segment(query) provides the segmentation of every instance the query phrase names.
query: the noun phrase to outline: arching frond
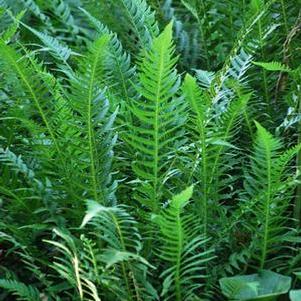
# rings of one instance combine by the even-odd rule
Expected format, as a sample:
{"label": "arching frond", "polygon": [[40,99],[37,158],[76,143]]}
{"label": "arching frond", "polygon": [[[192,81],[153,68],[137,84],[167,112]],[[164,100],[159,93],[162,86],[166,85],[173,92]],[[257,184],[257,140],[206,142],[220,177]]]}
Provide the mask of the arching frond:
{"label": "arching frond", "polygon": [[20,0],[20,1],[23,5],[24,9],[26,9],[29,11],[43,22],[47,25],[48,29],[52,27],[52,23],[49,17],[42,12],[38,4],[33,0]]}
{"label": "arching frond", "polygon": [[[52,104],[50,100],[47,104],[47,100],[49,100],[49,94],[54,93],[55,80],[53,82],[53,77],[44,72],[43,67],[37,62],[35,58],[30,57],[24,57],[12,47],[6,45],[4,41],[0,40],[0,67],[5,73],[16,77],[20,86],[24,91],[26,98],[30,100],[37,113],[41,119],[46,132],[57,155],[63,165],[64,158],[58,139],[52,124],[52,117],[49,113],[52,111],[48,107]],[[25,102],[24,96],[21,94],[23,96],[19,96],[20,102]]]}
{"label": "arching frond", "polygon": [[84,267],[82,266],[80,256],[74,240],[69,234],[59,230],[54,229],[54,232],[63,242],[52,241],[48,240],[44,241],[54,246],[61,255],[54,258],[53,267],[59,274],[61,278],[65,280],[77,291],[77,296],[74,298],[81,300],[97,301],[101,301],[97,289],[95,285],[88,277],[84,270]]}
{"label": "arching frond", "polygon": [[67,61],[72,54],[76,54],[66,45],[64,45],[59,41],[55,38],[45,33],[40,32],[37,30],[29,26],[22,22],[20,22],[21,24],[29,30],[40,39],[43,44],[44,44],[43,51],[48,50],[57,60],[61,61],[66,64]]}
{"label": "arching frond", "polygon": [[73,34],[78,34],[80,30],[78,25],[77,24],[71,11],[70,5],[67,1],[59,0],[54,0],[49,3],[50,7],[51,6],[53,14],[59,18],[60,19],[62,23],[66,24]]}
{"label": "arching frond", "polygon": [[196,25],[192,22],[185,22],[179,17],[187,18],[187,12],[182,13],[180,17],[177,15],[177,11],[174,6],[176,4],[171,0],[165,0],[162,6],[162,11],[164,18],[169,22],[173,21],[174,33],[174,39],[176,43],[177,49],[181,54],[180,59],[183,66],[188,69],[195,66],[198,63],[199,59],[203,54],[200,50],[202,46],[207,47],[204,45],[200,46],[200,42],[199,31]]}
{"label": "arching frond", "polygon": [[[130,54],[125,51],[123,47],[116,34],[111,31],[108,27],[103,24],[89,13],[86,10],[82,9],[84,13],[97,32],[97,34],[101,36],[105,35],[109,35],[110,39],[108,43],[108,46],[110,50],[108,53],[108,58],[106,64],[106,68],[109,73],[109,77],[107,80],[107,84],[112,86],[108,88],[111,88],[120,98],[120,102],[124,101],[128,103],[130,98],[135,94],[134,90],[131,83],[133,79],[135,72],[135,67],[131,63],[131,59]],[[121,111],[125,114],[127,112]],[[111,84],[113,81],[113,85]]]}

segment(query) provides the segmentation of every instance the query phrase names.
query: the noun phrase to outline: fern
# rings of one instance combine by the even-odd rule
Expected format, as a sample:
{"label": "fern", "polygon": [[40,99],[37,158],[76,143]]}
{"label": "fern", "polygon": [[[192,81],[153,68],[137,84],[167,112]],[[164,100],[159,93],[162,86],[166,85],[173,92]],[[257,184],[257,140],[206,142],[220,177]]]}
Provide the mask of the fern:
{"label": "fern", "polygon": [[59,273],[61,277],[69,282],[77,291],[80,300],[87,300],[100,301],[98,294],[97,289],[93,282],[86,277],[84,272],[81,266],[77,249],[75,243],[72,238],[69,234],[58,230],[54,230],[54,233],[63,240],[65,244],[55,241],[45,240],[50,244],[56,247],[59,252],[61,253],[62,257],[56,257],[55,260],[56,260],[53,264],[53,268]]}
{"label": "fern", "polygon": [[66,64],[68,59],[72,54],[76,54],[67,46],[61,43],[56,39],[49,35],[45,33],[40,32],[29,26],[21,22],[20,23],[38,37],[46,47],[47,48],[42,48],[41,50],[45,51],[49,51],[57,60],[61,61]]}
{"label": "fern", "polygon": [[[27,97],[31,100],[42,120],[49,135],[55,149],[59,157],[63,162],[63,155],[60,148],[59,143],[47,111],[45,107],[45,99],[47,99],[47,94],[50,92],[49,89],[51,85],[47,80],[47,77],[41,77],[42,73],[43,73],[40,66],[36,61],[29,58],[22,60],[22,56],[14,49],[6,45],[4,41],[0,40],[0,59],[2,62],[3,69],[10,75],[13,71],[13,75],[17,76],[18,80],[25,92]],[[38,68],[39,72],[36,72]]]}
{"label": "fern", "polygon": [[198,30],[196,30],[195,26],[190,26],[187,30],[187,22],[182,22],[180,18],[177,15],[177,10],[173,6],[173,0],[165,0],[162,6],[162,10],[165,19],[169,22],[173,21],[174,31],[174,35],[177,47],[177,49],[181,54],[180,59],[183,65],[187,68],[192,67],[196,65],[200,57],[200,53],[199,52],[200,46]]}
{"label": "fern", "polygon": [[[22,11],[16,15],[17,16],[13,18],[13,23],[9,25],[5,28],[1,34],[2,38],[6,43],[10,42],[16,33],[19,28],[19,21],[23,18],[25,11]],[[12,15],[11,13],[5,5],[4,8],[6,12],[6,14],[3,13],[4,16],[1,17],[4,19],[6,19],[6,17],[10,17],[11,20]],[[1,6],[1,2],[0,4]]]}
{"label": "fern", "polygon": [[199,182],[201,194],[198,199],[197,204],[197,213],[201,216],[204,227],[205,235],[208,236],[208,226],[210,223],[210,216],[213,217],[217,213],[218,206],[209,207],[209,203],[218,202],[228,197],[223,193],[222,188],[231,183],[227,178],[231,179],[231,173],[235,165],[235,157],[238,155],[230,141],[235,139],[241,116],[251,95],[244,95],[232,102],[224,112],[217,112],[214,104],[212,105],[210,97],[207,92],[202,92],[198,86],[195,78],[187,74],[184,82],[183,91],[186,98],[190,105],[190,119],[192,123],[191,127],[195,143],[196,159],[196,166],[195,170],[199,173],[196,177],[194,171],[192,174]]}
{"label": "fern", "polygon": [[40,293],[35,287],[27,285],[24,284],[15,280],[8,280],[0,279],[0,287],[12,293],[13,295],[17,296],[17,300],[32,301],[40,301]]}
{"label": "fern", "polygon": [[117,111],[109,115],[109,105],[103,81],[106,52],[108,40],[108,36],[106,35],[93,42],[90,47],[87,57],[81,61],[77,71],[71,79],[72,94],[69,97],[73,108],[77,113],[80,121],[74,124],[78,129],[78,133],[83,132],[83,136],[80,156],[83,164],[81,168],[89,171],[86,178],[89,184],[88,193],[97,201],[103,203],[109,203],[113,201],[111,181],[110,174],[110,169],[112,150],[116,137],[112,131],[113,124]]}
{"label": "fern", "polygon": [[161,295],[165,300],[190,300],[194,292],[201,287],[200,280],[206,277],[204,273],[205,267],[208,262],[214,258],[210,249],[204,249],[204,245],[208,242],[208,238],[200,234],[201,230],[198,221],[192,215],[184,214],[184,209],[192,195],[193,189],[194,188],[190,187],[179,194],[173,197],[167,209],[164,209],[159,215],[155,217],[155,222],[159,225],[162,236],[162,244],[159,255],[162,260],[168,264],[167,268],[162,272],[161,276],[164,280],[163,285],[163,289]]}
{"label": "fern", "polygon": [[[128,103],[130,99],[135,93],[130,82],[133,78],[135,73],[135,68],[131,64],[131,57],[124,49],[116,34],[110,31],[109,28],[104,25],[97,19],[83,9],[82,10],[99,35],[110,35],[109,45],[108,46],[110,50],[108,54],[109,58],[106,64],[106,69],[110,72],[107,80],[109,85],[112,81],[114,84],[114,86],[110,88],[119,96],[121,101]],[[123,109],[124,115],[125,113]]]}
{"label": "fern", "polygon": [[52,28],[52,24],[50,18],[43,13],[40,8],[38,4],[33,0],[17,0],[21,2],[24,7],[24,8],[28,10],[38,18],[44,23],[48,26],[47,27],[51,29]]}
{"label": "fern", "polygon": [[120,293],[125,294],[124,298],[129,298],[129,300],[152,300],[156,297],[156,293],[146,279],[146,268],[150,267],[147,261],[139,255],[142,248],[141,238],[137,228],[135,220],[127,213],[123,207],[104,207],[92,201],[89,201],[87,212],[82,224],[82,228],[89,222],[97,232],[101,234],[99,239],[108,245],[101,256],[102,260],[106,265],[106,269],[110,269],[113,265],[115,272],[117,278],[122,279],[124,288]]}
{"label": "fern", "polygon": [[152,39],[158,35],[158,26],[155,20],[154,15],[154,11],[153,13],[145,0],[118,0],[121,4],[131,25],[131,28],[137,38],[141,48],[149,47],[151,45]]}
{"label": "fern", "polygon": [[160,186],[164,178],[164,172],[168,167],[168,156],[173,150],[178,135],[177,133],[185,117],[184,113],[185,107],[181,102],[181,98],[175,96],[179,87],[180,79],[174,67],[177,59],[173,58],[174,47],[172,43],[172,25],[170,24],[158,38],[154,39],[151,50],[144,57],[141,63],[139,76],[140,84],[137,88],[138,92],[142,95],[142,99],[132,101],[129,107],[135,118],[134,122],[129,126],[130,132],[128,135],[127,141],[137,153],[137,158],[133,165],[133,169],[137,177],[142,181],[142,185],[138,187],[135,196],[141,204],[145,205],[155,212],[159,211],[162,191]]}
{"label": "fern", "polygon": [[283,64],[279,62],[273,61],[275,62],[254,62],[252,63],[263,68],[269,71],[274,71],[289,72],[292,70]]}
{"label": "fern", "polygon": [[271,262],[269,255],[273,252],[276,241],[279,249],[286,246],[281,243],[289,230],[287,226],[289,218],[285,213],[289,206],[292,190],[294,184],[293,180],[288,176],[286,167],[300,149],[300,145],[294,147],[283,153],[280,152],[282,145],[281,141],[273,136],[257,123],[257,138],[252,158],[250,169],[246,176],[245,187],[246,195],[243,199],[251,204],[251,211],[255,216],[256,223],[250,223],[255,234],[256,244],[256,251],[254,255],[259,264],[260,269],[265,267]]}
{"label": "fern", "polygon": [[62,23],[66,24],[73,34],[78,34],[80,30],[79,26],[77,25],[73,15],[72,14],[70,6],[68,2],[60,0],[53,0],[55,1],[51,1],[50,5],[52,9],[52,12],[60,19]]}
{"label": "fern", "polygon": [[[235,282],[241,289],[240,279],[262,279],[256,273],[263,269],[280,270],[288,275],[299,267],[300,256],[299,247],[300,199],[300,76],[298,40],[301,18],[297,1],[231,0],[226,1],[200,0],[52,0],[0,0],[0,232],[0,300],[148,301],[157,300],[222,300],[218,279],[232,275],[226,295],[235,298]],[[273,282],[273,272],[264,272],[264,279]],[[221,289],[226,293],[228,280],[223,280]]]}
{"label": "fern", "polygon": [[0,162],[12,167],[12,169],[18,173],[19,172],[23,174],[29,181],[34,181],[35,179],[35,175],[34,171],[27,166],[24,162],[21,157],[16,155],[11,151],[8,148],[4,150],[0,148]]}

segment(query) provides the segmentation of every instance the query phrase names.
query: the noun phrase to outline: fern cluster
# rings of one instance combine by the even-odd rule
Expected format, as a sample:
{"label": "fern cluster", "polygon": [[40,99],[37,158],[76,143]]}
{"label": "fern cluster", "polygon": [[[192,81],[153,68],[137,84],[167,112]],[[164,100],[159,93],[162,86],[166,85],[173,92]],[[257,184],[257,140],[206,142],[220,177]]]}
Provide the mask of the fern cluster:
{"label": "fern cluster", "polygon": [[[293,283],[298,290],[298,282],[290,280],[300,271],[301,167],[301,75],[299,46],[301,17],[299,1],[232,0],[224,2],[196,0],[114,0],[105,1],[83,0],[0,0],[0,300],[87,301],[133,301],[260,300],[272,300],[281,294],[287,294]],[[300,291],[294,290],[289,294],[292,301],[297,301]]]}

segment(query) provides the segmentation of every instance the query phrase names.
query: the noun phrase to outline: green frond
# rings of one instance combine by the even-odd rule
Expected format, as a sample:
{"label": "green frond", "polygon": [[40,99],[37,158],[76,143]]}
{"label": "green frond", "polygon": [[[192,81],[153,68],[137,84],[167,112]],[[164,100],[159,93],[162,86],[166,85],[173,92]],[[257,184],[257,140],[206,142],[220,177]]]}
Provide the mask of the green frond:
{"label": "green frond", "polygon": [[236,82],[242,85],[246,82],[245,76],[251,65],[252,56],[243,49],[239,49],[241,50],[229,60],[228,64],[225,64],[222,69],[218,72],[211,82],[210,90],[212,91],[213,102],[218,106],[219,106],[218,110],[223,112],[223,108],[228,105],[235,96],[235,92],[229,83]]}
{"label": "green frond", "polygon": [[237,150],[232,143],[236,140],[242,115],[250,98],[249,94],[240,96],[230,102],[223,112],[218,112],[207,91],[202,91],[198,85],[196,79],[189,75],[187,75],[184,82],[183,89],[184,96],[190,105],[189,118],[190,123],[189,126],[193,139],[195,154],[194,169],[191,175],[197,182],[201,189],[196,202],[196,207],[204,226],[204,232],[207,237],[208,233],[208,227],[211,223],[211,219],[217,214],[221,214],[221,212],[217,212],[218,206],[210,204],[224,200],[231,197],[231,192],[228,191],[228,197],[223,191],[223,187],[227,187],[231,185],[232,174],[237,163],[236,159],[238,154]]}
{"label": "green frond", "polygon": [[210,87],[213,80],[214,80],[215,74],[214,72],[210,72],[205,70],[197,69],[196,71],[195,69],[197,80],[198,78],[198,82],[201,87],[206,89]]}
{"label": "green frond", "polygon": [[57,16],[61,21],[63,24],[67,25],[73,34],[79,34],[80,29],[75,20],[74,16],[73,16],[71,11],[70,4],[67,2],[63,0],[53,0],[48,4],[51,6],[53,14]]}
{"label": "green frond", "polygon": [[175,300],[179,301],[186,300],[191,300],[192,294],[202,286],[201,280],[207,276],[205,271],[207,263],[214,258],[211,249],[206,250],[205,245],[209,240],[201,234],[201,228],[198,221],[191,215],[185,212],[185,208],[188,204],[193,192],[193,187],[191,186],[179,194],[174,196],[166,209],[162,210],[160,214],[154,217],[154,221],[159,225],[162,238],[160,239],[162,242],[159,251],[159,258],[168,264],[160,276],[164,279],[163,284],[163,289],[161,295],[165,300]]}
{"label": "green frond", "polygon": [[[1,37],[6,43],[10,42],[16,33],[19,28],[19,23],[20,21],[23,17],[25,13],[25,11],[20,11],[13,19],[11,24],[7,26],[7,28],[1,33]],[[10,11],[9,11],[6,6],[6,13],[4,17],[2,14],[1,18],[9,17],[11,20],[12,16],[12,15]],[[1,2],[0,5],[1,7]]]}
{"label": "green frond", "polygon": [[283,64],[279,62],[273,61],[275,62],[253,62],[253,64],[261,67],[265,69],[265,70],[272,71],[290,72],[293,71],[290,68]]}
{"label": "green frond", "polygon": [[52,78],[50,78],[44,74],[43,69],[40,64],[39,65],[35,59],[29,57],[25,58],[12,47],[8,46],[3,40],[0,40],[0,68],[7,73],[17,77],[19,83],[26,93],[26,97],[31,101],[41,119],[57,153],[61,160],[63,157],[55,131],[51,123],[51,118],[49,115],[49,109],[46,108],[46,99],[49,99],[49,93],[54,92],[52,91],[53,85]]}
{"label": "green frond", "polygon": [[159,31],[157,23],[155,19],[155,16],[151,9],[145,0],[117,0],[122,6],[129,21],[132,29],[135,35],[134,39],[137,38],[140,46],[142,49],[150,47],[153,37],[154,38],[158,35]]}
{"label": "green frond", "polygon": [[60,61],[64,63],[66,63],[70,56],[75,54],[67,45],[63,45],[59,40],[51,36],[46,33],[39,32],[39,31],[29,26],[22,22],[20,22],[23,26],[33,33],[33,34],[39,38],[45,47],[41,47],[41,51],[49,51],[53,56],[55,58]]}
{"label": "green frond", "polygon": [[58,273],[62,279],[67,281],[77,292],[78,300],[100,301],[96,286],[92,281],[88,279],[81,262],[79,251],[76,245],[75,241],[71,235],[64,231],[59,230],[55,229],[54,232],[58,238],[62,239],[62,242],[46,240],[44,241],[55,247],[61,256],[54,257],[53,267]]}
{"label": "green frond", "polygon": [[146,53],[142,59],[139,70],[139,77],[140,83],[136,88],[141,95],[141,99],[132,101],[129,108],[133,114],[133,122],[129,127],[130,132],[127,136],[126,140],[135,151],[137,156],[133,165],[133,169],[136,175],[142,182],[141,187],[137,188],[135,197],[144,205],[152,209],[156,213],[160,207],[161,191],[161,187],[164,178],[164,174],[168,167],[168,155],[174,151],[174,146],[179,136],[179,130],[185,119],[185,105],[177,94],[180,83],[180,79],[175,68],[176,60],[173,56],[174,48],[172,41],[172,24],[169,24],[160,36],[154,39],[151,49]]}
{"label": "green frond", "polygon": [[24,283],[16,281],[17,280],[10,280],[0,279],[0,287],[8,291],[14,295],[17,296],[17,300],[30,301],[40,301],[41,295],[39,291],[34,287],[29,285],[25,285]]}
{"label": "green frond", "polygon": [[273,137],[269,132],[258,123],[256,123],[257,131],[257,136],[249,170],[246,175],[244,188],[245,190],[245,201],[255,219],[252,228],[255,234],[254,241],[256,248],[254,256],[259,263],[260,268],[266,267],[270,262],[269,254],[273,253],[276,241],[279,248],[285,247],[281,242],[289,230],[285,223],[290,219],[286,212],[290,204],[294,185],[294,181],[287,173],[287,166],[300,149],[301,145],[292,148],[283,153],[281,150],[283,146],[282,142],[277,138]]}
{"label": "green frond", "polygon": [[129,300],[136,300],[134,296],[139,300],[151,300],[156,299],[156,293],[147,280],[147,268],[153,267],[139,254],[142,248],[142,244],[141,237],[138,231],[136,221],[126,211],[124,207],[105,207],[93,201],[87,201],[87,211],[81,227],[84,227],[87,223],[93,227],[93,232],[97,239],[106,243],[106,247],[100,257],[103,262],[109,270],[114,266],[115,276],[121,279],[123,287],[120,293],[125,294]]}
{"label": "green frond", "polygon": [[24,175],[29,181],[34,181],[35,179],[35,175],[34,171],[27,166],[22,159],[21,155],[18,156],[7,148],[6,149],[0,148],[0,162],[3,164],[10,166],[16,173],[20,173]]}
{"label": "green frond", "polygon": [[[107,233],[103,238],[107,241],[109,247],[120,251],[124,251],[136,253],[136,254],[140,252],[142,247],[140,239],[141,238],[136,227],[137,224],[135,220],[126,212],[125,208],[116,206],[117,207],[105,207],[99,204],[94,201],[87,201],[87,211],[82,223],[81,228],[90,223],[97,229]],[[109,238],[116,238],[112,240]]]}
{"label": "green frond", "polygon": [[71,79],[72,92],[69,96],[71,106],[78,115],[78,121],[73,124],[80,134],[79,140],[81,153],[79,155],[81,164],[80,168],[86,172],[83,176],[83,182],[88,182],[89,185],[88,192],[91,198],[103,204],[108,204],[114,201],[113,193],[115,182],[112,187],[111,175],[111,166],[112,148],[117,138],[113,131],[113,125],[117,110],[113,113],[109,113],[109,103],[106,94],[106,90],[104,86],[105,70],[105,61],[107,53],[108,35],[104,35],[91,44],[88,53],[84,58],[80,60],[78,69]]}
{"label": "green frond", "polygon": [[178,52],[181,54],[180,59],[180,64],[182,68],[188,69],[193,68],[198,62],[203,53],[199,50],[203,47],[207,47],[204,45],[200,45],[200,35],[198,30],[196,24],[188,24],[183,20],[186,16],[186,10],[183,14],[178,14],[178,11],[175,7],[176,4],[171,0],[165,0],[162,6],[162,14],[164,15],[164,19],[168,22],[172,22],[174,31],[174,38]]}
{"label": "green frond", "polygon": [[48,28],[52,28],[52,23],[49,17],[42,12],[38,4],[33,0],[20,0],[23,6],[23,9],[26,9],[38,18],[45,24],[46,24]]}
{"label": "green frond", "polygon": [[[135,74],[135,66],[132,66],[131,62],[131,58],[129,53],[125,51],[121,43],[116,34],[111,31],[108,27],[103,24],[84,9],[81,9],[95,29],[100,36],[107,35],[111,36],[108,45],[110,50],[108,53],[109,58],[107,58],[106,69],[109,73],[107,81],[109,88],[113,90],[120,98],[120,102],[124,102],[128,103],[131,97],[135,95],[135,92],[131,84],[131,80],[132,81]],[[122,110],[123,114],[126,114],[126,109]]]}

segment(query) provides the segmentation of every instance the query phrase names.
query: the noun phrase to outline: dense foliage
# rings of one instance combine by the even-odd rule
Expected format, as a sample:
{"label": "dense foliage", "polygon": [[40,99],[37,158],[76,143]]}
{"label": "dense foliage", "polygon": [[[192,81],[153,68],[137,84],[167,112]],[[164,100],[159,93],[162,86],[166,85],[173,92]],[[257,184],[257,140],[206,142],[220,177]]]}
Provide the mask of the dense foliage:
{"label": "dense foliage", "polygon": [[119,301],[276,300],[280,294],[286,300],[301,301],[301,238],[300,233],[301,211],[301,71],[300,62],[301,2],[297,0],[223,0],[0,0],[0,300],[55,301]]}

